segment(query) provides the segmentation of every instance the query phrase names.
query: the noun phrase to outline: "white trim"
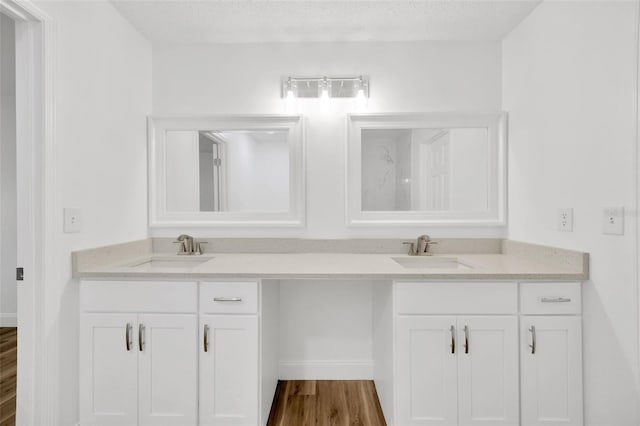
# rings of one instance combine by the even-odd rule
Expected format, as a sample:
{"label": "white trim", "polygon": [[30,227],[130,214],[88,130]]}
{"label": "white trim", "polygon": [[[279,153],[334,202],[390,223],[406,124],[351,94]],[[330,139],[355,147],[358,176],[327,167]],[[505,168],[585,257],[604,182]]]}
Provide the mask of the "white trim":
{"label": "white trim", "polygon": [[31,20],[29,14],[26,10],[22,10],[20,5],[16,5],[16,2],[11,0],[0,0],[0,12],[6,15],[15,21],[27,21]]}
{"label": "white trim", "polygon": [[0,314],[0,327],[17,327],[17,314],[15,313],[4,313]]}
{"label": "white trim", "polygon": [[[281,115],[235,115],[148,117],[148,142],[149,228],[165,228],[178,226],[188,228],[207,226],[216,227],[289,227],[299,228],[305,226],[305,191],[306,187],[305,168],[305,151],[303,117],[299,115]],[[267,130],[272,129],[287,130],[290,150],[290,211],[273,212],[166,212],[165,191],[165,134],[167,130],[203,130],[239,130],[254,129]]]}
{"label": "white trim", "polygon": [[373,360],[304,360],[300,361],[279,361],[279,378],[282,380],[372,380],[374,364]]}
{"label": "white trim", "polygon": [[[345,200],[347,227],[385,226],[404,226],[427,225],[436,227],[451,226],[505,226],[507,222],[507,116],[506,112],[484,113],[452,113],[414,113],[348,114],[347,119],[347,137],[345,171],[346,178]],[[439,212],[423,211],[379,212],[361,210],[361,130],[369,129],[442,128],[443,127],[478,127],[487,128],[489,135],[489,210],[485,212]]]}
{"label": "white trim", "polygon": [[48,15],[29,0],[0,0],[0,9],[14,11],[11,15],[16,21],[16,67],[22,71],[16,73],[16,95],[18,162],[18,208],[19,212],[18,229],[19,234],[18,263],[25,268],[25,278],[18,286],[18,359],[16,424],[27,426],[57,423],[57,395],[59,390],[56,385],[57,367],[57,351],[46,331],[45,280],[54,260],[46,254],[52,253],[53,235],[53,215],[55,175],[53,156],[54,148],[54,98],[53,93],[54,71],[54,22]]}
{"label": "white trim", "polygon": [[637,339],[636,343],[637,359],[635,382],[639,399],[638,403],[640,404],[640,218],[638,213],[640,206],[640,3],[636,2],[637,8],[636,14],[635,55],[636,77],[635,82],[636,88],[633,101],[633,108],[635,119],[635,137],[633,142],[634,160],[633,168],[634,176],[634,220],[635,232],[633,244],[634,256],[635,263],[634,267],[635,283],[635,305],[637,332]]}

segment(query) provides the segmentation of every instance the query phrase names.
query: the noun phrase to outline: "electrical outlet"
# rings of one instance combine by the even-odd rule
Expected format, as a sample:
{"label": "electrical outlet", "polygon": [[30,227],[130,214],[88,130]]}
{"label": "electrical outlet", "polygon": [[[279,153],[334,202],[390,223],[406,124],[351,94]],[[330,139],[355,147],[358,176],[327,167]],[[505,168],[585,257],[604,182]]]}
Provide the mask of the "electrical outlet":
{"label": "electrical outlet", "polygon": [[74,208],[64,208],[64,233],[77,233],[81,232],[82,225],[81,214],[80,209]]}
{"label": "electrical outlet", "polygon": [[624,235],[624,207],[610,207],[603,209],[603,233],[611,235]]}
{"label": "electrical outlet", "polygon": [[559,231],[568,232],[573,232],[573,208],[562,208],[558,210],[558,214],[557,218],[558,222],[557,226]]}

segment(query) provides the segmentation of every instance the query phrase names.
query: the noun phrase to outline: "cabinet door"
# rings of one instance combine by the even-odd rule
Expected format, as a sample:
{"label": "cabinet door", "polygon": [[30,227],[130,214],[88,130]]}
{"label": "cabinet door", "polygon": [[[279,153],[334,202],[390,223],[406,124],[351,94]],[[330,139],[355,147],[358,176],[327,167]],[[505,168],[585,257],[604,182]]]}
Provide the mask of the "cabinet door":
{"label": "cabinet door", "polygon": [[197,424],[197,315],[159,314],[157,315],[139,315],[136,345],[139,352],[139,426],[188,426]]}
{"label": "cabinet door", "polygon": [[84,425],[101,426],[137,426],[137,385],[138,381],[137,366],[137,348],[134,344],[134,337],[137,324],[136,315],[118,314],[82,314],[80,324],[80,423]]}
{"label": "cabinet door", "polygon": [[502,317],[459,317],[457,323],[459,340],[458,363],[459,402],[459,426],[481,425],[502,426],[510,425],[517,426],[519,422],[518,373],[518,324],[516,316],[506,316]]}
{"label": "cabinet door", "polygon": [[259,363],[258,340],[258,316],[212,315],[201,315],[200,320],[200,330],[199,357],[200,361],[199,400],[199,417],[201,426],[254,426],[258,424],[259,394],[258,367]]}
{"label": "cabinet door", "polygon": [[581,318],[565,316],[522,316],[521,321],[521,358],[522,426],[538,425],[553,426],[557,425],[570,426],[579,426],[583,424],[582,392],[582,365]]}
{"label": "cabinet door", "polygon": [[396,419],[395,424],[405,426],[421,425],[438,426],[457,426],[457,375],[456,356],[461,347],[455,340],[456,317],[428,316],[398,316],[396,320]]}

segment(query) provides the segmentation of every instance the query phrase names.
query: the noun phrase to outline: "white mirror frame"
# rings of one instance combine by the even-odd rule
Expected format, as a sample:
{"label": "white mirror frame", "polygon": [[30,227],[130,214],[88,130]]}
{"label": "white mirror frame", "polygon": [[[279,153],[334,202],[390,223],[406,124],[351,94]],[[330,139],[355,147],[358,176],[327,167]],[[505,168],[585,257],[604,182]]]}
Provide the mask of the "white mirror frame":
{"label": "white mirror frame", "polygon": [[[503,112],[496,113],[418,113],[396,114],[348,114],[347,119],[347,154],[346,169],[347,182],[346,193],[347,225],[352,227],[371,226],[407,226],[418,225],[441,226],[506,226],[506,195],[507,187],[506,176],[507,114]],[[485,212],[419,211],[362,211],[361,178],[361,142],[362,130],[371,129],[408,129],[410,128],[487,128],[489,145],[489,186],[488,191],[489,209]]]}
{"label": "white mirror frame", "polygon": [[[204,226],[219,227],[237,226],[242,227],[303,227],[305,223],[305,192],[304,135],[302,115],[218,115],[201,117],[174,116],[148,117],[148,150],[149,226],[154,228],[169,227],[200,227]],[[227,130],[288,130],[289,159],[289,195],[290,199],[288,212],[259,211],[253,212],[168,212],[166,206],[166,131]]]}

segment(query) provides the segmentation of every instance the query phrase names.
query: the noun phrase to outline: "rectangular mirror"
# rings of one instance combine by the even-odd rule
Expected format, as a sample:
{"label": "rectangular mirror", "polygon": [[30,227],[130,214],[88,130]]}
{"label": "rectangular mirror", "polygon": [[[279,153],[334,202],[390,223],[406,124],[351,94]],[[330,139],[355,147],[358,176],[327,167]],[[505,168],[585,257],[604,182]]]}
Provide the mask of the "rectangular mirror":
{"label": "rectangular mirror", "polygon": [[439,224],[502,225],[505,221],[505,114],[395,114],[391,115],[349,115],[348,168],[348,214],[350,225],[401,224]]}
{"label": "rectangular mirror", "polygon": [[150,133],[150,226],[201,225],[252,225],[297,226],[303,225],[303,180],[303,142],[300,116],[269,116],[221,117],[200,119],[178,118],[150,118]]}

